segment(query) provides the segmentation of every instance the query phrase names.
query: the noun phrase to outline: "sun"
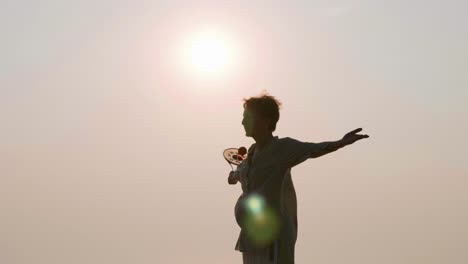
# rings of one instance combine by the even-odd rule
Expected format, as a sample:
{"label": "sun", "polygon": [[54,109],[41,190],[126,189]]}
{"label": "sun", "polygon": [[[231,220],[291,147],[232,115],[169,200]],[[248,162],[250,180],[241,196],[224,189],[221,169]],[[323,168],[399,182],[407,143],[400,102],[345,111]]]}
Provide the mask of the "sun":
{"label": "sun", "polygon": [[193,73],[203,76],[209,76],[214,77],[229,73],[234,65],[235,61],[235,50],[233,41],[225,34],[211,30],[206,30],[193,34],[185,43],[184,60],[188,70]]}

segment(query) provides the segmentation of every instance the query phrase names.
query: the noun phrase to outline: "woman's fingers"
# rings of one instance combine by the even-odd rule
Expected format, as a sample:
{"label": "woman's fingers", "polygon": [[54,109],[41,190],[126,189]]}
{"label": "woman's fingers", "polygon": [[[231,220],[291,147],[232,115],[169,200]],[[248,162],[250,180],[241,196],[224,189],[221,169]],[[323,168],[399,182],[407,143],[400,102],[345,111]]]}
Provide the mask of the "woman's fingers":
{"label": "woman's fingers", "polygon": [[229,184],[235,184],[237,183],[237,179],[235,173],[235,171],[231,171],[229,174],[228,181]]}
{"label": "woman's fingers", "polygon": [[358,132],[362,131],[362,128],[358,128],[348,133],[349,134],[356,134]]}

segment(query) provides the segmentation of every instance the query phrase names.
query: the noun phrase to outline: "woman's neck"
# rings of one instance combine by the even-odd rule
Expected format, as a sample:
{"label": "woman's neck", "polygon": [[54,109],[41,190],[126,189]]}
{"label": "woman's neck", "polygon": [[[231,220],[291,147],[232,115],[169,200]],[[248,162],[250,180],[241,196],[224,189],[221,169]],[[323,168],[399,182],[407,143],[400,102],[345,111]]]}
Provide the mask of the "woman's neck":
{"label": "woman's neck", "polygon": [[265,148],[264,147],[270,143],[273,138],[273,135],[270,133],[258,137],[254,137],[254,138],[256,142],[256,150],[260,151]]}

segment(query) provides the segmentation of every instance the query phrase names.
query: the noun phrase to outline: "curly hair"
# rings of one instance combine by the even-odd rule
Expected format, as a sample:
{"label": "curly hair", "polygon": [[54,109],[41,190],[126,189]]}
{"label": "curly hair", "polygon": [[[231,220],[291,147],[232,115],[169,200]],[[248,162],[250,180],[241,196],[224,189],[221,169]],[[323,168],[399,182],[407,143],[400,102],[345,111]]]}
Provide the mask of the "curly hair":
{"label": "curly hair", "polygon": [[279,110],[282,104],[281,102],[277,100],[274,96],[269,95],[264,89],[261,94],[257,97],[243,98],[243,105],[244,109],[248,109],[257,113],[262,117],[270,120],[270,125],[269,127],[272,132],[276,130],[276,125],[280,117]]}

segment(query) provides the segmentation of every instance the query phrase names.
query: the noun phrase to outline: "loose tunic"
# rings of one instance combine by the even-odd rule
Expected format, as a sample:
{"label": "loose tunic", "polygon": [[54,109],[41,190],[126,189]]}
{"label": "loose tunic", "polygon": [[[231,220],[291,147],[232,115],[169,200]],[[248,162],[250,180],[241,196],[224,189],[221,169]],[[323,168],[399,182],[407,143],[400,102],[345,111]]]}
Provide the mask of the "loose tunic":
{"label": "loose tunic", "polygon": [[[240,227],[242,222],[238,213],[243,198],[254,192],[263,196],[268,205],[272,207],[274,211],[279,218],[280,224],[280,228],[278,238],[270,245],[270,249],[277,248],[276,254],[278,263],[285,264],[294,264],[294,251],[297,235],[298,226],[297,215],[297,201],[294,187],[291,176],[291,168],[324,151],[328,143],[324,142],[318,143],[303,142],[289,137],[281,138],[274,136],[271,142],[255,156],[255,160],[252,161],[256,143],[252,144],[248,151],[248,158],[239,165],[236,171],[239,175],[243,193],[239,198],[236,204],[236,219]],[[236,245],[234,249],[243,252],[251,252],[259,250],[249,238],[242,226]]]}

